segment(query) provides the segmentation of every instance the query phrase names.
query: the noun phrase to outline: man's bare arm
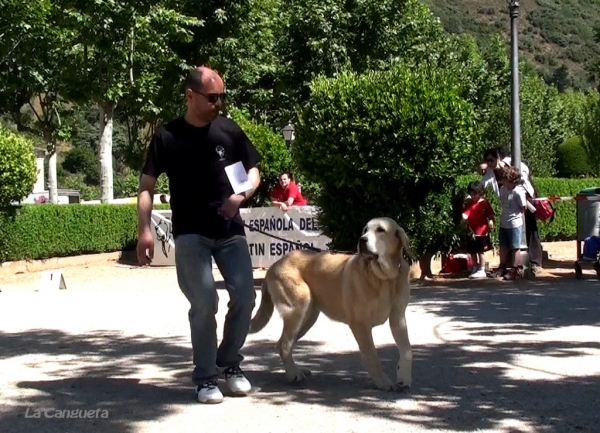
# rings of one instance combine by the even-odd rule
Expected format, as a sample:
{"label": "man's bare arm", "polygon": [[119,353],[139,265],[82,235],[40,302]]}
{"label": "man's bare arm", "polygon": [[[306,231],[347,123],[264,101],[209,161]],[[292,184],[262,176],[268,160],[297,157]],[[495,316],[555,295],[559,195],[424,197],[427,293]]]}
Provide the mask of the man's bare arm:
{"label": "man's bare arm", "polygon": [[252,197],[261,182],[260,175],[258,168],[254,167],[249,170],[248,175],[249,180],[253,187],[253,188],[249,190],[244,193],[245,197],[245,201]]}
{"label": "man's bare arm", "polygon": [[154,192],[157,179],[142,173],[140,180],[140,185],[138,193],[138,199],[137,203],[138,207],[138,233],[143,233],[151,230],[150,224],[151,222],[151,214],[153,207]]}

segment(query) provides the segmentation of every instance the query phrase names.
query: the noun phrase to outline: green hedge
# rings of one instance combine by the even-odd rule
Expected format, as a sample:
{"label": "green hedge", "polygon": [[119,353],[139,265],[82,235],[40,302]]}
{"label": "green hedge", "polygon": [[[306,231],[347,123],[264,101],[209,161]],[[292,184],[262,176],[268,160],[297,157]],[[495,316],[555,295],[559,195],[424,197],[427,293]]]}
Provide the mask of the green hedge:
{"label": "green hedge", "polygon": [[[134,248],[137,238],[137,214],[136,205],[83,205],[79,204],[61,205],[43,204],[45,205],[26,205],[3,212],[0,216],[0,261],[29,260],[93,253],[102,253],[126,250]],[[156,206],[157,209],[166,209],[169,205]]]}
{"label": "green hedge", "polygon": [[[137,234],[137,216],[136,205],[58,205],[44,204],[42,205],[28,205],[0,214],[0,261],[29,260],[92,253],[104,253],[131,249],[135,246]],[[542,241],[574,240],[576,236],[576,201],[555,203],[556,217],[552,223],[539,223]],[[583,188],[600,187],[600,179],[569,179],[539,178],[534,180],[540,194],[547,196],[574,196]],[[473,176],[461,176],[458,183],[466,195],[466,184],[481,177]],[[497,198],[492,194],[489,198],[499,216],[499,208]],[[168,209],[168,205],[158,205],[155,209]],[[493,230],[495,239],[497,230]]]}

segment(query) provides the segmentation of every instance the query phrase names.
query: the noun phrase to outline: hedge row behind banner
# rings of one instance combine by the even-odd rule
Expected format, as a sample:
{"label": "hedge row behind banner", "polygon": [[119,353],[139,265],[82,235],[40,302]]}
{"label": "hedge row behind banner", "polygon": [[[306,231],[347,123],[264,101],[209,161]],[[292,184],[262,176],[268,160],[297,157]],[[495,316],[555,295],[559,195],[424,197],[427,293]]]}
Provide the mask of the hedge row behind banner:
{"label": "hedge row behind banner", "polygon": [[[120,251],[134,248],[137,239],[137,216],[136,205],[85,205],[77,204],[65,205],[38,204],[24,206],[0,213],[0,262],[26,259],[31,260],[72,255]],[[539,223],[540,234],[543,241],[572,240],[576,239],[576,201],[554,203],[557,215],[552,223]],[[585,187],[600,187],[600,179],[572,179],[536,178],[533,182],[542,196],[574,196]],[[466,186],[470,181],[481,179],[477,176],[462,176],[459,181],[460,185],[464,185],[466,196]],[[498,201],[494,196],[491,200],[499,216]],[[158,205],[156,209],[168,209],[168,205]]]}
{"label": "hedge row behind banner", "polygon": [[[67,205],[35,204],[4,210],[0,215],[0,262],[19,260],[31,260],[74,255],[120,251],[134,248],[137,238],[137,208],[135,204],[117,205],[87,205],[75,204]],[[168,208],[168,205],[156,206],[157,209]]]}

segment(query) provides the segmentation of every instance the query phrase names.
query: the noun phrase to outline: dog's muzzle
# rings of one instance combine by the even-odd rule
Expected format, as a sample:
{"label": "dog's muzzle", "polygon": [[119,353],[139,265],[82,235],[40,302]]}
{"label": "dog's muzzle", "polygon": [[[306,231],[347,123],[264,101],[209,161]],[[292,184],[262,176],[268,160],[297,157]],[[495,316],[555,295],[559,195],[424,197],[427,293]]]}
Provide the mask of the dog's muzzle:
{"label": "dog's muzzle", "polygon": [[374,260],[378,259],[378,254],[371,251],[369,249],[367,245],[367,239],[363,237],[362,236],[359,240],[358,246],[358,250],[361,255],[368,259]]}

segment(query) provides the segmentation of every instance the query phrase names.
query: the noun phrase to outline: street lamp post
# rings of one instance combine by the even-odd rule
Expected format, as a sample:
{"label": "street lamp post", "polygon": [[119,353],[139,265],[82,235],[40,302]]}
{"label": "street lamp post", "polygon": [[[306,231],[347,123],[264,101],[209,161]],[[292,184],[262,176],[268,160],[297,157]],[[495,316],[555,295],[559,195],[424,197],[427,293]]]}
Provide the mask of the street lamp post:
{"label": "street lamp post", "polygon": [[519,0],[507,0],[509,8],[511,31],[511,164],[521,171],[521,137],[520,114],[519,81],[519,66],[518,43],[518,30]]}
{"label": "street lamp post", "polygon": [[292,143],[295,139],[295,133],[294,135],[295,130],[293,124],[290,122],[283,127],[282,132],[281,130],[284,139],[290,148],[291,151],[291,147]]}
{"label": "street lamp post", "polygon": [[[521,161],[522,157],[521,146],[521,138],[519,84],[519,66],[518,43],[518,32],[519,0],[507,0],[509,10],[511,34],[510,42],[511,48],[511,55],[510,59],[511,67],[511,165],[521,171]],[[526,224],[523,220],[521,243],[522,264],[527,268],[529,265],[529,258],[526,234]]]}

